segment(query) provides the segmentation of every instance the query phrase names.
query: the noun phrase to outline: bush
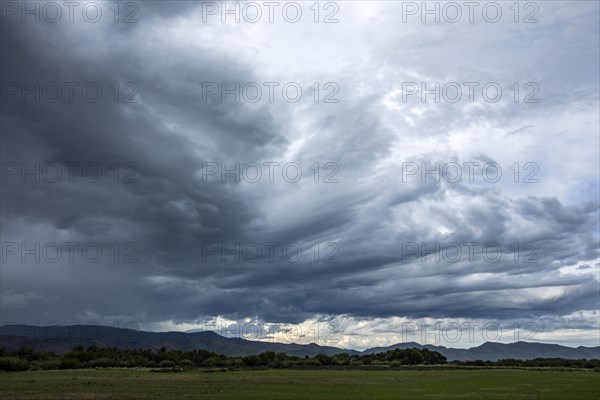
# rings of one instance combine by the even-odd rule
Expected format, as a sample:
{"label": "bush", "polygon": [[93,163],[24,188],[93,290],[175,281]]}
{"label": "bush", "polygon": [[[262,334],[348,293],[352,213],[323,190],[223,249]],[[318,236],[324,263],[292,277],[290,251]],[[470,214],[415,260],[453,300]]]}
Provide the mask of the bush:
{"label": "bush", "polygon": [[61,361],[56,359],[52,359],[54,360],[45,360],[35,361],[31,364],[40,369],[46,370],[50,370],[59,369],[61,366]]}
{"label": "bush", "polygon": [[24,371],[29,370],[31,366],[29,361],[15,357],[0,357],[0,370],[5,371]]}
{"label": "bush", "polygon": [[103,368],[114,367],[116,363],[112,360],[106,357],[102,357],[102,358],[95,359],[91,361],[90,362],[90,367],[95,368]]}
{"label": "bush", "polygon": [[159,364],[161,368],[171,368],[175,367],[176,363],[170,360],[165,360],[161,361],[160,364]]}
{"label": "bush", "polygon": [[74,369],[79,367],[79,363],[78,363],[77,359],[69,357],[63,357],[61,361],[60,368],[63,369]]}

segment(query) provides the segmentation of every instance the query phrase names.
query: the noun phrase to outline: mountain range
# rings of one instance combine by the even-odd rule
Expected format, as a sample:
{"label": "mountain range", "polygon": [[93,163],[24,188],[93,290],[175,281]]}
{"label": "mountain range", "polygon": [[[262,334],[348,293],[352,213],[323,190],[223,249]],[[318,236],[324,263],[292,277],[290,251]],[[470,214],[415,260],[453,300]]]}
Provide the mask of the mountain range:
{"label": "mountain range", "polygon": [[400,343],[385,347],[376,347],[361,351],[318,345],[314,343],[307,344],[283,343],[247,340],[240,338],[228,338],[211,331],[195,332],[151,332],[97,325],[48,326],[44,327],[29,325],[2,325],[0,333],[0,346],[10,353],[22,347],[30,348],[36,351],[53,351],[60,354],[68,351],[76,346],[114,347],[120,349],[156,349],[165,348],[186,351],[201,349],[230,356],[239,356],[254,355],[269,351],[302,357],[320,354],[332,355],[343,353],[352,355],[377,353],[395,349],[424,348],[441,353],[450,361],[486,360],[513,359],[555,358],[574,359],[600,359],[600,346],[592,347],[580,346],[576,348],[553,344],[525,342],[504,343],[487,342],[479,346],[466,349],[450,348],[428,344],[424,345],[413,342]]}

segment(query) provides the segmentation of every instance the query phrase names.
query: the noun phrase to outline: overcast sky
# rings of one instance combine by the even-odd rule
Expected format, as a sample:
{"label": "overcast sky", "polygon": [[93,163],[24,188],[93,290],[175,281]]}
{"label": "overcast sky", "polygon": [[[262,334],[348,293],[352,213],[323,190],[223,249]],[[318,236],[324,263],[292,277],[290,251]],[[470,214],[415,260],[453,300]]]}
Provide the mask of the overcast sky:
{"label": "overcast sky", "polygon": [[[439,23],[417,3],[382,1],[300,2],[271,9],[263,3],[239,3],[239,23],[222,9],[235,10],[235,3],[149,1],[122,4],[83,2],[70,11],[62,2],[39,8],[39,23],[33,3],[3,2],[1,30],[1,243],[1,322],[41,324],[77,322],[133,326],[149,330],[212,329],[252,339],[312,342],[360,349],[410,340],[467,348],[488,340],[515,341],[514,326],[525,327],[517,338],[573,345],[599,345],[599,2],[585,1],[520,3],[517,14],[512,2],[482,3],[474,9],[439,3]],[[469,323],[486,327],[469,339]],[[457,340],[453,324],[463,327]]]}

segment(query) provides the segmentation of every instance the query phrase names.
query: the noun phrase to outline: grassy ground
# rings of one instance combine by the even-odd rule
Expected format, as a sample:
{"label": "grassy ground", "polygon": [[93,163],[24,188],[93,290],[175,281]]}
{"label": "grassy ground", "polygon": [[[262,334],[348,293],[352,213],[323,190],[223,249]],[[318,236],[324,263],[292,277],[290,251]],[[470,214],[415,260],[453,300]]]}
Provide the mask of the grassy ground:
{"label": "grassy ground", "polygon": [[370,399],[512,399],[600,399],[600,373],[589,371],[482,370],[432,370],[426,371],[410,370],[404,371],[278,370],[211,372],[191,371],[180,373],[159,373],[146,370],[114,370],[85,370],[33,371],[13,373],[0,373],[0,398],[5,399],[208,399]]}

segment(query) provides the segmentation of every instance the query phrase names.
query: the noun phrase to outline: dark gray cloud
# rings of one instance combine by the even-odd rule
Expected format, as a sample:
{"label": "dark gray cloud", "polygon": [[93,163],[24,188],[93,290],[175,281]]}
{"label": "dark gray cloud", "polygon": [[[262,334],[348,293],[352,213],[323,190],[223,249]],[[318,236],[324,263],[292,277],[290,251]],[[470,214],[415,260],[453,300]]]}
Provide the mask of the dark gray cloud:
{"label": "dark gray cloud", "polygon": [[[544,319],[553,330],[597,327],[587,312],[598,309],[598,245],[597,106],[598,37],[584,31],[598,17],[562,4],[556,9],[569,10],[570,21],[546,8],[545,22],[532,27],[465,25],[451,29],[451,41],[438,36],[449,26],[412,24],[396,30],[386,10],[353,4],[345,8],[346,21],[331,27],[282,24],[203,24],[199,16],[200,2],[154,2],[141,4],[138,24],[91,23],[23,23],[11,20],[1,24],[3,102],[1,115],[2,199],[2,322],[60,322],[82,319],[127,320],[145,324],[193,324],[215,316],[237,321],[249,317],[268,323],[301,323],[307,320],[340,316],[377,325],[385,318],[440,318],[502,320]],[[542,87],[540,104],[490,103],[401,102],[402,81],[497,81],[506,88],[514,82],[536,81]],[[203,100],[203,82],[273,82],[299,82],[306,92],[299,103]],[[418,174],[403,182],[403,169],[406,162],[432,169],[438,163],[478,162],[475,182],[421,181]],[[104,253],[97,263],[85,259],[76,251],[73,263],[65,256],[56,263],[31,255],[13,254],[12,244],[31,248],[57,242],[67,254],[64,242],[99,243]],[[261,163],[280,162],[272,184],[264,174],[259,183],[201,178],[216,163]],[[8,168],[36,165],[60,165],[64,175],[76,163],[73,181],[64,176],[55,183],[7,174]],[[28,85],[58,83],[64,95],[55,103],[26,94],[25,101],[7,92],[22,81]],[[338,103],[313,102],[308,87],[315,82],[336,82]],[[503,180],[494,184],[481,179],[482,165],[496,162],[503,167]],[[290,183],[281,177],[281,164],[297,162],[304,174],[298,183]],[[103,89],[99,102],[83,101],[80,88],[93,81]],[[230,253],[222,263],[216,247],[238,243],[244,252],[238,263]],[[363,16],[377,19],[385,29],[350,29]],[[81,177],[81,167],[92,163],[90,172],[102,167],[103,175],[97,183]],[[536,162],[538,183],[523,184],[526,162]],[[78,82],[73,102],[68,100],[65,82]],[[312,49],[302,58],[289,39]],[[434,248],[438,244],[442,250],[423,259],[422,247]],[[482,253],[483,245],[492,243],[499,258]],[[135,88],[137,103],[123,103],[123,97]],[[279,242],[270,261],[266,243]],[[511,51],[526,54],[512,67]],[[114,102],[114,81],[120,84],[120,101]],[[263,256],[256,262],[251,261],[257,243]],[[519,162],[520,182],[514,182],[514,162]],[[331,35],[331,45],[318,39],[324,31]],[[526,40],[536,51],[513,46]],[[320,163],[318,183],[314,181],[314,163]],[[280,252],[286,243],[294,243],[285,257]],[[465,243],[477,243],[472,258]],[[575,92],[557,96],[565,87],[574,87]],[[321,69],[313,61],[325,53]],[[462,252],[455,263],[455,243]],[[323,183],[328,176],[338,183]]]}

